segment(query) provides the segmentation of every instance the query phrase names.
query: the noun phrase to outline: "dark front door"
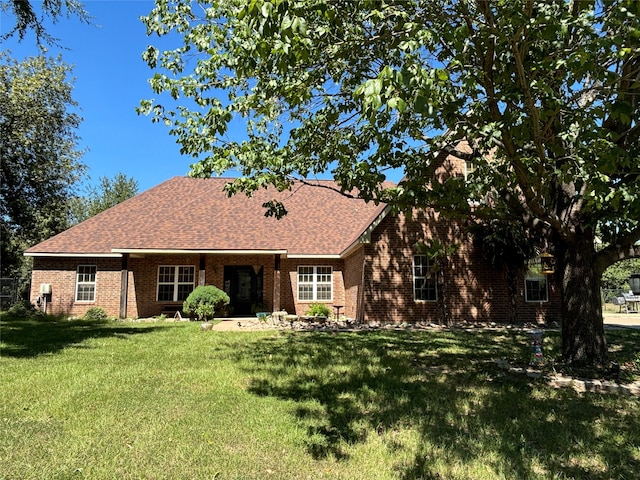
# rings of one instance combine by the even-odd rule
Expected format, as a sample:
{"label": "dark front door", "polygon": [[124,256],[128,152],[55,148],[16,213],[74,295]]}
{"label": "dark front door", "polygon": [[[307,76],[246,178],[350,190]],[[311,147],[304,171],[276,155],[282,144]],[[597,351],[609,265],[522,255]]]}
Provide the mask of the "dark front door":
{"label": "dark front door", "polygon": [[252,306],[262,303],[263,270],[261,267],[257,274],[253,266],[224,266],[224,282],[225,290],[230,298],[230,305],[232,308],[232,315],[237,316],[247,316],[252,315]]}

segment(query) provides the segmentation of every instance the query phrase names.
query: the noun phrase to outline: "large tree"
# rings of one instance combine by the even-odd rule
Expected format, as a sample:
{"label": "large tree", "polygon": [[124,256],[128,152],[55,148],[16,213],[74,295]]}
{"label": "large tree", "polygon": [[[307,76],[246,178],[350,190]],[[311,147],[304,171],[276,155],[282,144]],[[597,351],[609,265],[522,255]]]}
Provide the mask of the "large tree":
{"label": "large tree", "polygon": [[76,104],[71,95],[72,87],[69,77],[72,68],[59,60],[38,56],[18,62],[0,53],[0,218],[2,256],[1,275],[20,275],[23,249],[67,228],[67,202],[73,186],[86,169],[79,161],[82,152],[77,149],[78,139],[76,131],[81,119],[74,111]]}
{"label": "large tree", "polygon": [[[148,33],[182,40],[172,49],[148,48],[143,57],[157,71],[150,83],[155,93],[169,92],[179,106],[173,110],[156,101],[142,101],[140,109],[169,124],[184,152],[198,158],[192,173],[204,176],[236,167],[244,175],[229,189],[250,191],[268,183],[284,189],[295,176],[305,177],[330,170],[346,193],[356,186],[365,199],[387,202],[400,208],[431,206],[478,219],[497,218],[517,222],[545,237],[557,260],[556,276],[562,295],[562,351],[567,362],[599,364],[605,362],[607,354],[599,291],[601,273],[614,261],[638,255],[640,207],[639,186],[640,2],[629,0],[346,0],[272,0],[194,2],[190,0],[156,0],[156,7],[144,20]],[[466,182],[458,178],[434,183],[434,172],[444,161],[444,151],[476,166]],[[407,177],[397,187],[385,188],[382,182],[389,168],[403,168]],[[231,135],[239,116],[248,128],[242,139]],[[467,139],[472,148],[459,148]]]}

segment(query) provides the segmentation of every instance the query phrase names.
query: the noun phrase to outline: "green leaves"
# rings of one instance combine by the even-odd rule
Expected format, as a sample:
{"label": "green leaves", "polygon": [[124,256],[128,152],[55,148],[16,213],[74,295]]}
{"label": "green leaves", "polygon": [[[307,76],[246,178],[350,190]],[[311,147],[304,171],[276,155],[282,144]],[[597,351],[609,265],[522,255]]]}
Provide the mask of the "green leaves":
{"label": "green leaves", "polygon": [[81,222],[136,195],[138,191],[138,182],[122,173],[118,173],[111,179],[107,177],[101,177],[98,187],[89,188],[84,195],[71,198],[69,202],[70,214],[70,224],[73,225]]}
{"label": "green leaves", "polygon": [[[612,223],[628,230],[629,223],[618,219],[637,215],[639,145],[637,60],[640,56],[637,2],[564,2],[524,1],[454,2],[442,0],[397,2],[358,0],[340,3],[317,1],[215,1],[204,4],[205,17],[186,0],[168,3],[158,0],[154,11],[144,19],[150,34],[176,34],[184,43],[171,51],[149,46],[143,58],[157,72],[151,82],[155,94],[172,96],[182,109],[150,101],[140,109],[169,124],[184,153],[201,160],[192,167],[195,175],[207,175],[235,168],[245,176],[235,189],[250,192],[267,184],[284,185],[293,178],[330,171],[346,192],[357,188],[363,197],[403,208],[428,205],[446,207],[451,214],[486,216],[497,211],[555,231],[560,238],[570,239],[580,222]],[[479,165],[472,178],[442,174],[441,148]],[[390,190],[383,184],[387,170],[400,167],[407,174],[401,186]],[[460,149],[463,138],[472,141],[471,153]]]}
{"label": "green leaves", "polygon": [[75,113],[76,103],[72,97],[71,68],[62,62],[60,58],[32,57],[20,62],[9,59],[7,54],[0,53],[0,168],[2,180],[0,184],[0,227],[2,235],[2,274],[13,273],[22,266],[21,255],[25,248],[67,228],[67,201],[74,185],[84,173],[85,166],[79,162],[83,152],[77,148],[79,140],[76,130],[82,119]]}

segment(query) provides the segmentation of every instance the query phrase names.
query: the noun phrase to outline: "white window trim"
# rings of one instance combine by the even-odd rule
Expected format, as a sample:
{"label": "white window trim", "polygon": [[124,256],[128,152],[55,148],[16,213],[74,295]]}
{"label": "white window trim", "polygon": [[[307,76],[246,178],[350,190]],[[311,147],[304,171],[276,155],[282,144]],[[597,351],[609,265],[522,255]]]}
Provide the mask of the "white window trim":
{"label": "white window trim", "polygon": [[423,257],[427,258],[429,266],[431,262],[426,255],[422,254],[414,254],[412,258],[412,282],[413,298],[415,302],[421,302],[430,303],[437,302],[438,300],[439,289],[436,281],[435,286],[435,299],[419,299],[417,295],[416,284],[416,280],[423,279],[427,280],[427,276],[416,276],[416,257]]}
{"label": "white window trim", "polygon": [[[525,276],[524,284],[524,288],[525,302],[528,303],[545,303],[549,302],[549,283],[546,275],[542,274],[532,274],[530,273]],[[527,281],[539,281],[544,279],[545,291],[545,300],[530,300],[528,297]]]}
{"label": "white window trim", "polygon": [[[76,280],[74,300],[78,303],[94,303],[96,298],[97,282],[97,265],[83,264],[77,266],[76,273]],[[78,299],[79,287],[82,286],[93,286],[93,298],[88,300],[82,299]],[[80,270],[82,267],[95,269],[93,281],[80,281]],[[81,274],[86,276],[86,273]]]}
{"label": "white window trim", "polygon": [[[296,297],[298,302],[315,302],[332,303],[334,290],[333,279],[333,267],[326,265],[319,265],[315,266],[309,265],[300,265],[297,269],[297,288]],[[300,299],[300,284],[312,286],[312,299]],[[330,285],[330,299],[318,299],[318,285]],[[313,278],[311,282],[301,282],[300,279],[301,274],[300,271],[301,268],[311,268],[314,270],[311,274]],[[318,282],[318,268],[328,268],[329,270],[330,282]]]}
{"label": "white window trim", "polygon": [[[179,285],[187,285],[187,282],[179,282],[179,268],[189,268],[193,270],[193,281],[188,284],[195,288],[195,282],[196,278],[194,265],[159,265],[157,270],[156,293],[156,301],[161,302],[172,302],[174,303],[182,300],[177,300],[178,293],[178,289]],[[173,285],[173,291],[172,300],[160,300],[159,298],[160,284],[165,285]],[[170,283],[171,282],[160,282],[160,272],[161,268],[174,268],[174,281]]]}

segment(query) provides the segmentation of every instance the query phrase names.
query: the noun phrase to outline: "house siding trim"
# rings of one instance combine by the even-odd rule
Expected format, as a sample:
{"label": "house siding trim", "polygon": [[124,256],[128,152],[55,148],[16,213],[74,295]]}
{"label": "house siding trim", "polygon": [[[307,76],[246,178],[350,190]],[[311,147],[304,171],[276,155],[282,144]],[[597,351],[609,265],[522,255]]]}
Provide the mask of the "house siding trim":
{"label": "house siding trim", "polygon": [[56,258],[54,257],[63,258],[121,258],[123,254],[119,253],[55,253],[33,252],[25,252],[22,256],[31,257],[47,257]]}
{"label": "house siding trim", "polygon": [[115,248],[111,251],[120,254],[127,253],[133,255],[161,255],[165,254],[174,255],[187,255],[196,254],[219,255],[287,255],[287,250],[200,250],[196,249],[192,250],[178,249],[127,249]]}

